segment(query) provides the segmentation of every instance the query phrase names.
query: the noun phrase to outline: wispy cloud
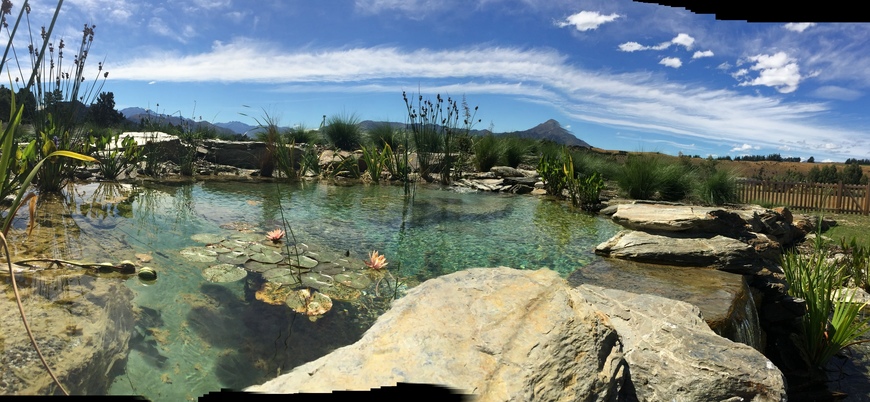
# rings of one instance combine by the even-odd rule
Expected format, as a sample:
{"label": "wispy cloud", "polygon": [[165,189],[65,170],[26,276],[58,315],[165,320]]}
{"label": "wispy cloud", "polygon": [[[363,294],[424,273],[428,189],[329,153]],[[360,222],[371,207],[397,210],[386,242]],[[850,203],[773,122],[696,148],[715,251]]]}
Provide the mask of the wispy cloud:
{"label": "wispy cloud", "polygon": [[864,94],[861,92],[856,90],[835,86],[823,86],[816,89],[812,92],[812,95],[821,98],[838,100],[851,101],[861,98]]}
{"label": "wispy cloud", "polygon": [[594,11],[582,11],[568,17],[564,20],[557,22],[556,25],[560,27],[574,26],[579,31],[585,31],[594,30],[603,24],[614,21],[621,16],[616,14],[603,15]]}
{"label": "wispy cloud", "polygon": [[[646,73],[614,74],[586,70],[573,65],[566,56],[552,50],[481,47],[446,50],[406,50],[390,47],[288,51],[271,43],[240,39],[228,43],[215,42],[210,51],[191,55],[156,53],[139,57],[112,68],[112,77],[117,80],[176,82],[214,82],[264,84],[264,88],[294,87],[298,90],[325,91],[331,86],[337,91],[397,92],[398,87],[450,88],[452,93],[467,92],[509,94],[514,98],[548,105],[574,119],[619,128],[680,135],[712,143],[756,144],[777,147],[784,144],[798,150],[824,149],[845,155],[870,154],[870,141],[861,133],[818,121],[829,109],[826,103],[786,101],[773,97],[744,95],[732,90],[710,88],[694,83],[676,84]],[[755,56],[751,58],[753,72],[788,67],[788,58]]]}
{"label": "wispy cloud", "polygon": [[664,50],[673,45],[677,45],[685,47],[689,51],[696,40],[687,34],[684,33],[680,33],[670,41],[659,43],[661,44],[650,46],[643,45],[637,42],[632,41],[623,43],[618,46],[620,51],[631,52],[643,50]]}

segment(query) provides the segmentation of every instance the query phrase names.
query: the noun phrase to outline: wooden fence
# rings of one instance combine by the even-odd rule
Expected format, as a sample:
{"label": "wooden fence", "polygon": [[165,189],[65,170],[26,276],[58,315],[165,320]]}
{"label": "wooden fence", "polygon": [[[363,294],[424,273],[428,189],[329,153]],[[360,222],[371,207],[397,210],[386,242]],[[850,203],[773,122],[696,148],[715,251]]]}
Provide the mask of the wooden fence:
{"label": "wooden fence", "polygon": [[870,184],[864,185],[846,185],[841,182],[837,184],[790,182],[778,182],[765,180],[743,179],[738,182],[738,192],[741,203],[760,203],[787,206],[793,209],[857,214],[870,215]]}

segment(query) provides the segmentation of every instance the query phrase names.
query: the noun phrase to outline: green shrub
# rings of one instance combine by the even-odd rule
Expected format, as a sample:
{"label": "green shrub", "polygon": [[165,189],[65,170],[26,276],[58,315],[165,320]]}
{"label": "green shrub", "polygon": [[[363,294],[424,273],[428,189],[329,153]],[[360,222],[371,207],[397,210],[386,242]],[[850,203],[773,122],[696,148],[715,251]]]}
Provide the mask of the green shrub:
{"label": "green shrub", "polygon": [[386,144],[392,149],[398,149],[398,148],[402,142],[401,133],[389,123],[382,123],[384,124],[379,124],[372,128],[368,133],[369,144],[377,148],[381,148]]}
{"label": "green shrub", "polygon": [[317,142],[318,136],[317,132],[308,130],[302,125],[298,125],[289,129],[285,133],[285,142],[289,144],[313,144]]}
{"label": "green shrub", "polygon": [[473,145],[475,165],[480,172],[488,172],[492,167],[496,165],[501,158],[502,154],[502,143],[498,138],[491,134],[488,134],[478,138]]}
{"label": "green shrub", "polygon": [[326,120],[326,124],[322,129],[325,136],[334,147],[342,150],[353,151],[359,148],[362,137],[362,132],[359,123],[359,118],[355,115],[334,115]]}

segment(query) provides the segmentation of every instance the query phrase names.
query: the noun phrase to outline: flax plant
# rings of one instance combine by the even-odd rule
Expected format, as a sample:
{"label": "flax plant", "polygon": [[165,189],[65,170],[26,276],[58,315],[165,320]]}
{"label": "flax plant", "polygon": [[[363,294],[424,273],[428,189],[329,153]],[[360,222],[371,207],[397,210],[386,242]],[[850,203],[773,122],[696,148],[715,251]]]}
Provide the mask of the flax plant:
{"label": "flax plant", "polygon": [[[857,318],[864,305],[853,302],[855,291],[840,291],[841,287],[846,282],[845,267],[833,260],[828,259],[824,248],[819,242],[811,253],[805,254],[794,252],[783,253],[782,266],[789,286],[789,295],[806,300],[807,312],[802,318],[802,346],[810,363],[820,368],[841,349],[860,342],[855,340],[870,329],[870,318]],[[816,233],[820,238],[822,233]]]}

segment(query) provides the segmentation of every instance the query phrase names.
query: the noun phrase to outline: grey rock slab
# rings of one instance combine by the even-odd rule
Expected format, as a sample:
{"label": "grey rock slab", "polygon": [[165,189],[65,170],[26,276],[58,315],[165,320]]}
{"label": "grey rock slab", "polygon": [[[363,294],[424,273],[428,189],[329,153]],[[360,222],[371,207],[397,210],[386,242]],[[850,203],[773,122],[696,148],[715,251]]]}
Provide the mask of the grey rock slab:
{"label": "grey rock slab", "polygon": [[589,303],[609,317],[611,323],[618,332],[629,368],[631,382],[638,401],[746,401],[761,402],[786,401],[784,377],[779,369],[759,352],[749,346],[733,342],[715,334],[704,321],[697,307],[686,303],[651,295],[645,295],[584,284],[575,289]]}
{"label": "grey rock slab", "polygon": [[615,401],[621,383],[624,366],[616,333],[607,323],[607,318],[594,310],[554,272],[548,270],[530,271],[501,268],[469,269],[427,281],[412,289],[377,320],[359,341],[299,367],[266,383],[248,388],[248,391],[273,393],[328,392],[334,390],[368,390],[372,388],[395,385],[399,382],[442,384],[476,395],[478,401],[522,401],[541,400]]}

